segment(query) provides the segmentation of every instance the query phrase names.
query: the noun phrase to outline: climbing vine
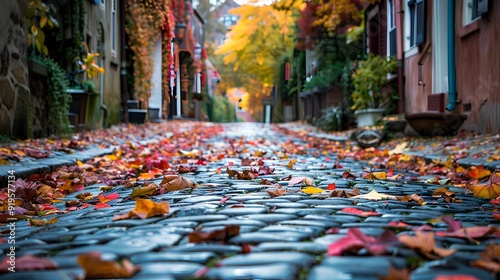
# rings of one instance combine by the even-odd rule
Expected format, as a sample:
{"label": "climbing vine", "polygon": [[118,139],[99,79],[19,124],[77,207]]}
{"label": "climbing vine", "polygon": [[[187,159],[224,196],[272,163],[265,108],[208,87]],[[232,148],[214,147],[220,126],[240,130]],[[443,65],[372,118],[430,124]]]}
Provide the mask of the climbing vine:
{"label": "climbing vine", "polygon": [[67,134],[70,131],[69,126],[69,122],[67,114],[69,110],[70,104],[72,99],[71,94],[67,92],[68,85],[68,81],[65,76],[66,74],[64,70],[52,59],[46,56],[40,55],[31,55],[30,59],[46,66],[48,71],[48,77],[47,84],[49,96],[47,103],[50,107],[48,121],[50,133],[61,135]]}
{"label": "climbing vine", "polygon": [[[172,23],[168,22],[170,13],[169,4],[169,0],[128,0],[126,7],[126,24],[125,29],[129,38],[129,46],[133,53],[134,84],[133,93],[134,98],[139,101],[143,109],[148,107],[148,100],[152,86],[152,78],[154,62],[153,58],[154,44],[161,34],[161,30],[167,27],[171,30]],[[171,38],[171,32],[168,32],[169,38]],[[165,25],[166,20],[168,24]],[[166,64],[165,61],[162,65]]]}

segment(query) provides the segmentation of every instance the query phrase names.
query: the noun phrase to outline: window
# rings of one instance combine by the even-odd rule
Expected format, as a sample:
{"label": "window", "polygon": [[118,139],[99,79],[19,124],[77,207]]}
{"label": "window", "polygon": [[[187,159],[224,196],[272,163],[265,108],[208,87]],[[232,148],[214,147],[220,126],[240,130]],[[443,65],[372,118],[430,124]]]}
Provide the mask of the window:
{"label": "window", "polygon": [[114,57],[116,57],[116,33],[116,1],[118,0],[112,0],[111,15],[111,55]]}
{"label": "window", "polygon": [[388,43],[388,56],[392,56],[396,55],[397,37],[395,23],[394,2],[394,0],[388,0],[387,10],[388,38],[387,37]]}
{"label": "window", "polygon": [[425,0],[410,0],[407,2],[409,13],[409,24],[410,28],[409,33],[409,39],[410,47],[418,46],[425,42]]}
{"label": "window", "polygon": [[100,0],[99,3],[99,4],[102,10],[103,9],[104,11],[105,7],[105,0]]}
{"label": "window", "polygon": [[463,16],[462,21],[464,26],[471,23],[479,18],[488,12],[489,1],[487,0],[463,0]]}

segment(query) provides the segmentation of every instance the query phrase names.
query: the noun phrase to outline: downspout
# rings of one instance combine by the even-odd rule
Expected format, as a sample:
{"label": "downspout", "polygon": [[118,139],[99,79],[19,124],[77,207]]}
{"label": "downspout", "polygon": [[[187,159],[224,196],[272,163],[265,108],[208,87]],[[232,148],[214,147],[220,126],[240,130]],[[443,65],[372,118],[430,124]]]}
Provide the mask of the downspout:
{"label": "downspout", "polygon": [[448,33],[448,70],[448,76],[449,74],[448,83],[449,92],[448,95],[448,104],[446,108],[447,111],[453,111],[456,107],[457,100],[456,83],[456,75],[455,52],[455,0],[448,0]]}
{"label": "downspout", "polygon": [[122,114],[121,118],[123,122],[127,123],[129,122],[128,115],[128,103],[127,105],[128,98],[127,79],[126,60],[126,56],[125,47],[126,43],[125,36],[125,4],[126,0],[119,0],[119,5],[120,27],[120,57],[121,63],[120,68],[120,79],[121,101],[121,105],[122,111],[121,109]]}

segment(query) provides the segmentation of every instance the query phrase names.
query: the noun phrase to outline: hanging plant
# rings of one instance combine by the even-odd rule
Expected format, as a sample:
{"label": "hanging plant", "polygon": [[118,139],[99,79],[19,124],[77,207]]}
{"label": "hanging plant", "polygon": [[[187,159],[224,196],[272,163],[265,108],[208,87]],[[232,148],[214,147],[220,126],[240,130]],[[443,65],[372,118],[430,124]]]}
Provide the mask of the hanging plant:
{"label": "hanging plant", "polygon": [[169,8],[167,0],[162,0],[158,1],[152,0],[127,0],[126,11],[127,13],[125,29],[129,37],[129,44],[130,48],[133,52],[134,84],[133,92],[134,98],[140,102],[143,108],[148,108],[148,101],[152,87],[152,79],[154,63],[153,58],[154,44],[161,34],[161,30],[164,28],[164,24],[169,15]]}
{"label": "hanging plant", "polygon": [[32,46],[41,54],[48,55],[48,49],[45,43],[45,35],[44,30],[48,29],[57,28],[60,26],[57,20],[51,13],[50,7],[44,3],[40,0],[29,0],[27,5],[27,9],[25,17],[25,26],[27,27],[26,38],[26,42],[28,48]]}

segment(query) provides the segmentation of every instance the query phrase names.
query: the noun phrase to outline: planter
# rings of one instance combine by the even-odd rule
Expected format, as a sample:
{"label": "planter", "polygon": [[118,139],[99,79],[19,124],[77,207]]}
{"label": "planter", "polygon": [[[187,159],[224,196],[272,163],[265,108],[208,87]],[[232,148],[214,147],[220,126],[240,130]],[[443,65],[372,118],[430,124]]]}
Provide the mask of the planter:
{"label": "planter", "polygon": [[381,120],[385,111],[385,109],[381,108],[370,108],[368,109],[358,110],[354,112],[354,113],[357,118],[357,127],[359,128],[369,126],[373,126],[375,125],[377,121]]}
{"label": "planter", "polygon": [[48,76],[48,66],[36,60],[34,60],[30,58],[28,58],[28,68],[31,73],[35,73],[42,76]]}
{"label": "planter", "polygon": [[139,109],[139,101],[137,100],[127,100],[127,103],[128,109]]}
{"label": "planter", "polygon": [[429,112],[420,113],[410,114],[405,116],[405,117],[411,127],[422,136],[440,136],[451,135],[455,133],[460,127],[467,118],[467,116],[462,114],[449,113]]}
{"label": "planter", "polygon": [[138,123],[136,124],[144,123],[146,119],[147,111],[146,109],[128,109],[128,115],[130,124],[131,123]]}
{"label": "planter", "polygon": [[160,119],[160,118],[159,114],[160,110],[159,108],[149,108],[148,111],[148,115],[150,120],[156,120]]}

